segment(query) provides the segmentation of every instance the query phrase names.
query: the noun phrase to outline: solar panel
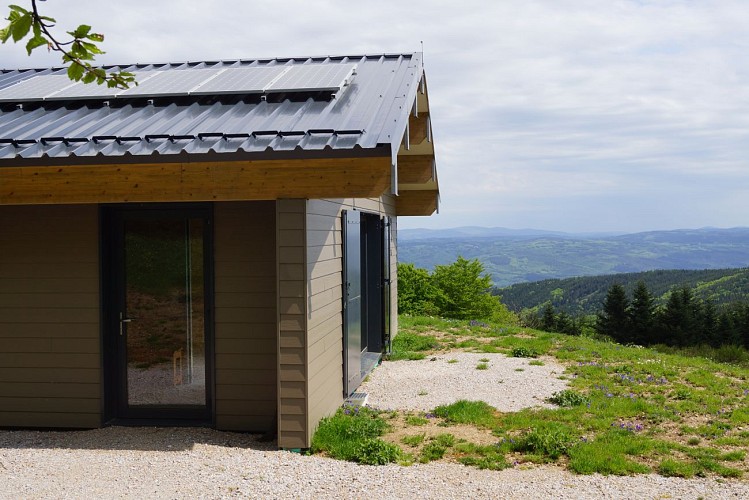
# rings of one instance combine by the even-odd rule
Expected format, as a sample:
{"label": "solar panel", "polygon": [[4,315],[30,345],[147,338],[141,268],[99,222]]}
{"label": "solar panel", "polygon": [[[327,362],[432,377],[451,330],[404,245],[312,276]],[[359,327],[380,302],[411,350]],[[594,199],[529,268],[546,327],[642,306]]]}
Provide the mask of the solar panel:
{"label": "solar panel", "polygon": [[191,93],[197,95],[227,93],[261,93],[276,79],[283,74],[289,71],[291,67],[277,66],[267,67],[229,68],[222,71],[214,77],[202,83],[198,88],[194,89]]}
{"label": "solar panel", "polygon": [[267,92],[321,91],[337,91],[346,84],[353,74],[356,68],[356,64],[310,64],[312,65],[292,66],[290,71],[284,74],[266,89]]}
{"label": "solar panel", "polygon": [[220,69],[193,69],[189,70],[185,70],[163,71],[144,81],[137,86],[132,87],[117,95],[120,97],[143,96],[155,96],[186,95],[193,89],[199,86],[199,84],[218,73]]}
{"label": "solar panel", "polygon": [[67,75],[39,75],[17,83],[4,89],[0,90],[0,101],[18,101],[41,100],[48,96],[74,85]]}
{"label": "solar panel", "polygon": [[270,66],[215,69],[195,69],[136,72],[136,80],[139,84],[126,90],[110,88],[105,85],[85,84],[78,82],[71,82],[65,74],[36,76],[0,90],[0,102],[16,101],[14,102],[46,100],[99,99],[137,97],[234,94],[257,94],[264,93],[337,91],[349,81],[356,69],[356,64],[312,64],[296,66]]}
{"label": "solar panel", "polygon": [[[53,95],[47,97],[47,100],[58,100],[98,98],[113,98],[125,91],[119,88],[110,88],[105,84],[99,85],[95,84],[86,84],[79,82]],[[148,74],[153,75],[153,72],[134,72],[136,81],[141,82],[148,80]]]}

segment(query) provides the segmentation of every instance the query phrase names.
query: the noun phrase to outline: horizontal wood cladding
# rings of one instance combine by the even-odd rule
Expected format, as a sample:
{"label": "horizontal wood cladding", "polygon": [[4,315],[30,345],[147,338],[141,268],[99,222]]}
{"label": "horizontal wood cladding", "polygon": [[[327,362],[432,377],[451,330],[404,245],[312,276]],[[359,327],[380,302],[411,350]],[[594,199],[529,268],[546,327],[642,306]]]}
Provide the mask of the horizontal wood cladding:
{"label": "horizontal wood cladding", "polygon": [[101,364],[100,346],[98,209],[95,205],[61,206],[51,207],[15,206],[0,206],[0,426],[89,428],[101,426]]}
{"label": "horizontal wood cladding", "polygon": [[391,195],[370,198],[313,199],[307,202],[306,219],[307,229],[306,266],[307,288],[307,328],[306,343],[308,363],[308,440],[316,428],[321,418],[334,412],[343,403],[343,332],[342,309],[343,294],[342,277],[343,256],[341,218],[342,210],[359,210],[380,215],[395,215],[395,201]]}
{"label": "horizontal wood cladding", "polygon": [[431,215],[437,210],[439,193],[438,191],[430,190],[401,190],[397,198],[396,205],[397,214],[400,216],[427,216]]}
{"label": "horizontal wood cladding", "polygon": [[306,201],[302,199],[284,199],[278,201],[276,215],[278,235],[277,255],[278,255],[279,304],[278,317],[279,338],[278,361],[278,389],[280,397],[278,403],[278,445],[282,448],[306,448],[310,446],[307,419],[307,360],[306,356],[307,302],[307,283],[305,274],[306,222],[305,215]]}
{"label": "horizontal wood cladding", "polygon": [[212,162],[119,164],[5,167],[0,170],[0,205],[88,203],[266,200],[285,198],[316,198],[350,196],[364,197],[379,196],[390,186],[390,157],[369,157],[365,158],[346,158]]}
{"label": "horizontal wood cladding", "polygon": [[277,365],[275,221],[275,202],[269,201],[215,203],[214,211],[215,309],[216,427],[223,430],[265,432],[271,428],[275,419],[277,393],[276,382]]}

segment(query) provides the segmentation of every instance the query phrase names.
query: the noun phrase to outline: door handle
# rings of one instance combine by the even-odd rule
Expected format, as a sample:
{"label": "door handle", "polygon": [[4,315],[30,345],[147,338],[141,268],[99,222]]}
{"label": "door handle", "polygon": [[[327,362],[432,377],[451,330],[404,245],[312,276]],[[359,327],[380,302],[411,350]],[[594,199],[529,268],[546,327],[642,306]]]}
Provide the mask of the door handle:
{"label": "door handle", "polygon": [[124,315],[121,311],[119,314],[119,332],[120,336],[123,336],[123,332],[124,330],[123,326],[125,323],[129,323],[133,321],[135,318],[127,318],[123,317]]}

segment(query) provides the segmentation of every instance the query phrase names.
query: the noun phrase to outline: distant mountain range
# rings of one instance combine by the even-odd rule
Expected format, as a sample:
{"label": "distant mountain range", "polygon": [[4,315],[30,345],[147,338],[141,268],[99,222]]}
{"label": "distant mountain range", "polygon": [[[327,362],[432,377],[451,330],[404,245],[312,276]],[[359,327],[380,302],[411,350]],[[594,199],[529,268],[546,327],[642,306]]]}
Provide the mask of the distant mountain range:
{"label": "distant mountain range", "polygon": [[516,283],[539,281],[546,279],[638,272],[659,269],[685,269],[689,270],[749,267],[749,228],[735,228],[727,229],[709,228],[643,232],[630,234],[594,233],[576,234],[528,229],[461,227],[441,230],[411,229],[399,229],[398,238],[399,262],[410,262],[427,269],[453,262],[459,255],[469,259],[478,258],[490,274],[497,287],[503,287]]}

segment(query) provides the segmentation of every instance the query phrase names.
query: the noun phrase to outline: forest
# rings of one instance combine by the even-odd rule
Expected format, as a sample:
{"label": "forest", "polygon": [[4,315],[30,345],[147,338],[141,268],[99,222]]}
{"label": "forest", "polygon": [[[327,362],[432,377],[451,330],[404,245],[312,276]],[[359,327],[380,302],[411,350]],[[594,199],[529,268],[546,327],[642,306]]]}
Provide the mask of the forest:
{"label": "forest", "polygon": [[630,295],[622,284],[616,283],[610,286],[595,316],[572,316],[562,311],[558,313],[550,302],[546,302],[541,309],[527,309],[519,314],[523,322],[543,330],[578,335],[592,328],[597,335],[608,337],[620,343],[646,346],[661,345],[682,348],[697,346],[709,346],[716,349],[726,345],[749,350],[749,304],[742,300],[717,306],[712,300],[699,298],[689,285],[672,288],[668,293],[665,304],[659,306],[644,281],[639,281]]}
{"label": "forest", "polygon": [[749,268],[728,269],[686,270],[664,270],[556,279],[517,284],[501,289],[495,288],[493,291],[509,309],[516,312],[542,306],[548,301],[557,311],[576,316],[597,314],[609,288],[615,284],[622,284],[627,294],[632,294],[641,280],[653,296],[656,305],[665,305],[673,288],[686,286],[690,288],[697,299],[712,302],[716,307],[742,301],[749,297]]}

